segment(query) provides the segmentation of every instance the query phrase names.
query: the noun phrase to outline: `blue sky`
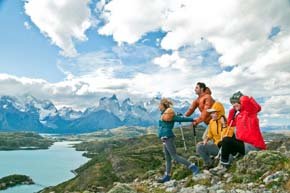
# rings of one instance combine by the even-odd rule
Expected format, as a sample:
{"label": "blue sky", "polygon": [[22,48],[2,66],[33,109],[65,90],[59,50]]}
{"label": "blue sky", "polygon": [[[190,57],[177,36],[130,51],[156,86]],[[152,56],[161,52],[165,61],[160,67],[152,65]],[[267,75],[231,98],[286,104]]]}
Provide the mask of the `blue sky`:
{"label": "blue sky", "polygon": [[144,0],[102,0],[98,1],[68,0],[59,1],[55,0],[18,0],[14,1],[0,0],[0,79],[1,95],[22,95],[28,93],[37,97],[51,100],[59,106],[70,106],[81,109],[93,105],[97,105],[98,98],[115,94],[121,99],[130,97],[136,100],[150,98],[158,94],[167,97],[175,97],[187,100],[195,98],[193,88],[196,82],[203,81],[212,89],[214,98],[229,107],[228,99],[232,93],[239,90],[260,100],[262,104],[261,125],[289,125],[290,93],[290,4],[288,0],[271,0],[265,5],[264,0],[257,0],[245,2],[241,0],[234,1],[222,0],[218,2],[207,0],[201,2],[186,0],[158,0],[151,2]]}

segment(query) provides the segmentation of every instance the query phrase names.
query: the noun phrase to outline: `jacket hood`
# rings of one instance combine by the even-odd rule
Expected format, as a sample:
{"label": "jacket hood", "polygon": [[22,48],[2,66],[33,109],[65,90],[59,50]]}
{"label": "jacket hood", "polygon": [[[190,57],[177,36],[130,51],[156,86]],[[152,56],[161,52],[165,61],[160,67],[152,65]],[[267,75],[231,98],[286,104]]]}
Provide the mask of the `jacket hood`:
{"label": "jacket hood", "polygon": [[211,108],[206,111],[211,112],[217,112],[218,116],[218,120],[219,119],[223,116],[225,116],[225,111],[224,107],[220,102],[216,101],[212,106]]}
{"label": "jacket hood", "polygon": [[207,94],[211,95],[212,93],[210,89],[211,88],[206,87],[205,91],[203,91]]}

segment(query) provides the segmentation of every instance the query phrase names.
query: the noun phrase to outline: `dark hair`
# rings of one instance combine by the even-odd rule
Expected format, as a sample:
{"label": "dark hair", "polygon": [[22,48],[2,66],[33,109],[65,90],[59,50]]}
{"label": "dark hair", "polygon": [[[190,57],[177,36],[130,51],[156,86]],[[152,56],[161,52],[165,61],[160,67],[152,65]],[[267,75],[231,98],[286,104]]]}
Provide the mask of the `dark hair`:
{"label": "dark hair", "polygon": [[207,88],[205,83],[199,82],[196,84],[199,85],[199,86],[204,92],[206,89]]}

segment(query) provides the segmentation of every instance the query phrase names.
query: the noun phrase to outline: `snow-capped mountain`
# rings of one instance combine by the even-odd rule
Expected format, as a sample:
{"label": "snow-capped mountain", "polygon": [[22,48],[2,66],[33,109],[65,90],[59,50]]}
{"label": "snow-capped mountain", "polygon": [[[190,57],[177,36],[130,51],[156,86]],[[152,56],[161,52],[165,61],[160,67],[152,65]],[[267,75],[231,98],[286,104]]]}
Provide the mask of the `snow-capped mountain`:
{"label": "snow-capped mountain", "polygon": [[46,130],[49,132],[50,129],[45,127],[40,121],[40,117],[38,112],[36,108],[35,107],[27,108],[26,109],[27,106],[16,99],[17,98],[6,96],[4,96],[0,98],[0,131],[19,131],[17,130],[26,131],[36,131],[43,132]]}
{"label": "snow-capped mountain", "polygon": [[[21,98],[17,100],[23,103],[22,104],[25,106],[25,111],[29,111],[32,108],[36,110],[39,114],[40,121],[44,121],[47,117],[50,117],[57,116],[58,112],[57,108],[54,105],[51,101],[45,100],[40,100],[30,95],[27,95],[23,98]],[[23,100],[22,102],[21,99]]]}
{"label": "snow-capped mountain", "polygon": [[62,108],[58,110],[59,116],[66,120],[73,120],[77,119],[81,117],[83,113],[81,111],[77,111],[73,109],[70,107],[62,107]]}
{"label": "snow-capped mountain", "polygon": [[121,109],[117,96],[114,94],[113,96],[108,98],[109,97],[104,97],[99,100],[99,105],[96,110],[105,110],[112,113],[117,116],[121,118],[123,118],[123,114],[121,110]]}
{"label": "snow-capped mountain", "polygon": [[[104,97],[99,100],[99,105],[88,108],[83,112],[75,110],[69,107],[65,107],[58,109],[55,106],[51,101],[45,100],[41,100],[29,95],[27,95],[19,98],[7,96],[2,96],[0,99],[0,131],[15,130],[27,130],[52,133],[77,133],[90,132],[103,129],[108,129],[124,125],[127,126],[149,126],[156,125],[160,115],[158,105],[161,97],[155,97],[148,101],[135,103],[128,98],[120,102],[116,95],[109,97]],[[174,103],[178,112],[184,112],[188,107],[188,103],[183,103],[177,100]]]}

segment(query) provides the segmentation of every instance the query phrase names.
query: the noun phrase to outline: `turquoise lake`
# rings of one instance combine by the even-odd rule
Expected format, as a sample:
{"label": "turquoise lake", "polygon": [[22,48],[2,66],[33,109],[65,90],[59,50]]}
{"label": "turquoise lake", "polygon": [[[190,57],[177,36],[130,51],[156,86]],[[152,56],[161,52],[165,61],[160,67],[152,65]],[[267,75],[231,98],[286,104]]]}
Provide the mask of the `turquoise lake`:
{"label": "turquoise lake", "polygon": [[24,185],[18,186],[4,190],[0,191],[0,193],[33,193],[38,191],[48,186],[53,186],[72,178],[75,176],[71,171],[77,168],[88,161],[88,158],[82,156],[83,152],[77,151],[70,146],[75,142],[55,142],[49,149],[45,150],[28,150],[6,151],[0,151],[0,178],[8,175],[15,174],[22,174],[30,176],[36,184],[34,185]]}

